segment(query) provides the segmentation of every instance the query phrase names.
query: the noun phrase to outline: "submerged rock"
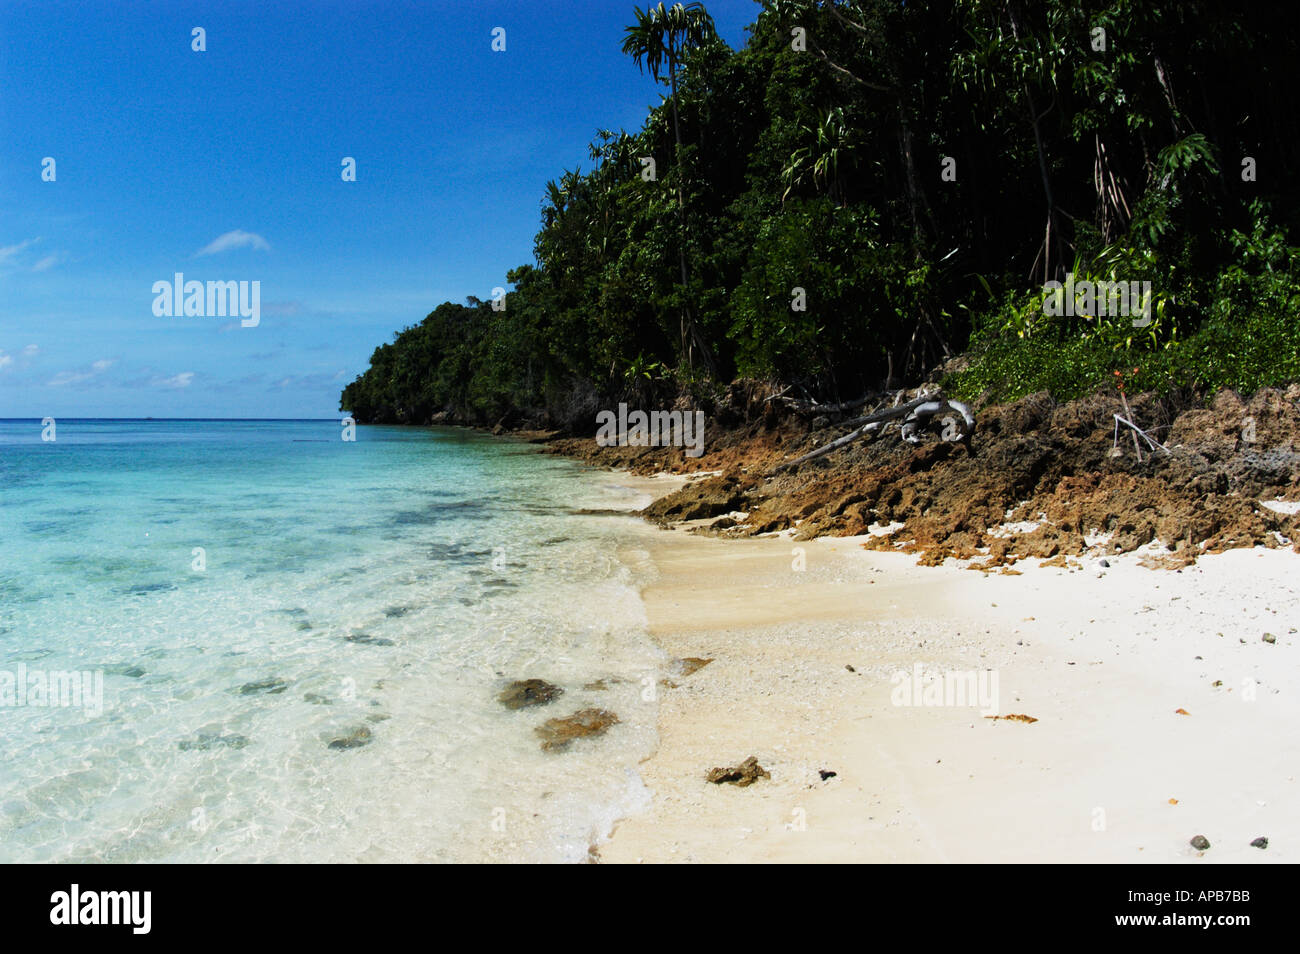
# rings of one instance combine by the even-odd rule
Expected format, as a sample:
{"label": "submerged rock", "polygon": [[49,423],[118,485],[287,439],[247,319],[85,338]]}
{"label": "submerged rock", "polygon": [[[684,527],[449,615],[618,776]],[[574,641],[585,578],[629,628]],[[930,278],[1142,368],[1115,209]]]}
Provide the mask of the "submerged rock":
{"label": "submerged rock", "polygon": [[750,785],[762,778],[770,778],[770,774],[759,765],[756,756],[751,756],[738,766],[723,768],[714,768],[706,776],[707,781],[714,784],[731,783],[741,787]]}
{"label": "submerged rock", "polygon": [[194,739],[181,740],[178,744],[180,751],[206,751],[220,746],[229,748],[238,749],[245,747],[249,741],[247,737],[240,735],[225,735],[201,733]]}
{"label": "submerged rock", "polygon": [[363,634],[351,634],[345,637],[347,641],[364,645],[385,646],[391,646],[395,645],[394,641],[390,639],[382,637],[377,637],[362,633]]}
{"label": "submerged rock", "polygon": [[244,695],[259,693],[270,694],[276,694],[284,692],[288,688],[288,684],[285,680],[278,678],[272,678],[267,680],[247,683],[240,687],[239,692]]}
{"label": "submerged rock", "polygon": [[1190,841],[1192,847],[1199,851],[1204,851],[1210,849],[1210,842],[1202,835],[1198,835],[1193,837]]}
{"label": "submerged rock", "polygon": [[499,694],[498,700],[509,709],[517,709],[529,706],[545,704],[563,694],[564,689],[540,679],[515,680]]}
{"label": "submerged rock", "polygon": [[542,739],[541,749],[548,751],[559,751],[567,748],[574,739],[603,734],[612,725],[617,724],[620,720],[615,714],[607,710],[595,708],[589,708],[576,712],[569,717],[548,719],[542,726],[537,727],[535,731]]}
{"label": "submerged rock", "polygon": [[1250,843],[1252,847],[1255,847],[1261,849],[1267,849],[1269,841],[1267,837],[1262,836],[1255,839]]}
{"label": "submerged rock", "polygon": [[104,667],[104,673],[112,675],[120,675],[132,678],[139,678],[145,676],[145,670],[137,666],[129,664],[115,664]]}
{"label": "submerged rock", "polygon": [[303,698],[307,702],[316,705],[333,705],[333,700],[323,695],[315,693],[306,693]]}
{"label": "submerged rock", "polygon": [[352,730],[348,735],[331,740],[328,744],[328,748],[339,750],[355,748],[369,744],[373,735],[368,727],[361,726]]}

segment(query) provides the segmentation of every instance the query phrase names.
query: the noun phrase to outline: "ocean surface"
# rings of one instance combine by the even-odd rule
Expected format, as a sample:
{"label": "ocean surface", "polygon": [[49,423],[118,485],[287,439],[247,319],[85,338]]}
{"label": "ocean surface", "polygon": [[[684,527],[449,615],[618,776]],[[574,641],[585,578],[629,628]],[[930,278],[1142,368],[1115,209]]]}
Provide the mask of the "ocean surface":
{"label": "ocean surface", "polygon": [[[454,429],[356,428],[356,441],[344,441],[339,421],[123,421],[59,419],[51,442],[37,420],[0,420],[0,862],[212,862],[581,861],[617,818],[649,801],[635,767],[654,747],[657,703],[651,690],[666,661],[647,635],[639,589],[654,573],[641,544],[655,531],[631,516],[580,511],[628,510],[649,501],[613,475],[535,452],[531,446]],[[602,737],[576,740],[566,752],[543,752],[534,729],[546,719],[593,706],[613,710],[621,720]],[[560,685],[566,694],[549,704],[510,712],[496,698],[510,680],[534,676]],[[88,674],[81,702],[52,674]],[[102,680],[102,706],[91,703],[95,674]]]}

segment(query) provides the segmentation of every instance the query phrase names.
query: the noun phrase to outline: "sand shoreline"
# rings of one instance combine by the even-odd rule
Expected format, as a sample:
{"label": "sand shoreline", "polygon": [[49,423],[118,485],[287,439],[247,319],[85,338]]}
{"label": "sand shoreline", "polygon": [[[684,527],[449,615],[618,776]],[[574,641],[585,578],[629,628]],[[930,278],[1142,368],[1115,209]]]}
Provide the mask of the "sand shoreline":
{"label": "sand shoreline", "polygon": [[[1293,811],[1300,743],[1292,729],[1300,712],[1298,557],[1287,550],[1243,549],[1210,556],[1177,573],[1138,566],[1142,552],[1082,559],[1077,570],[1023,561],[1016,576],[973,572],[955,564],[920,568],[914,555],[863,550],[856,538],[722,540],[668,530],[650,552],[659,577],[642,591],[652,634],[669,656],[712,658],[711,664],[661,690],[658,748],[640,769],[653,798],[649,811],[623,819],[597,852],[602,863],[807,861],[1268,862],[1295,860],[1300,814]],[[1033,724],[984,718],[978,706],[893,704],[894,675],[919,665],[996,682],[999,713],[1028,714]],[[772,776],[745,788],[705,782],[709,768],[736,765],[752,754]],[[1212,843],[1205,853],[1188,844],[1199,833]],[[1270,839],[1266,851],[1249,844],[1260,835]]]}

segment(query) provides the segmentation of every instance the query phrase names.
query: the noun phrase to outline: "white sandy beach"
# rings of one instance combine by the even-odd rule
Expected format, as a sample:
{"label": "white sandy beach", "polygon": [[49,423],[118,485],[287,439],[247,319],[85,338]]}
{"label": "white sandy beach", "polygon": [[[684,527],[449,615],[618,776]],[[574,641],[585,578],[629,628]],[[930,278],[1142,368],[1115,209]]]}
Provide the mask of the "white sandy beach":
{"label": "white sandy beach", "polygon": [[[651,554],[660,577],[642,593],[654,636],[670,656],[712,658],[712,663],[663,690],[658,751],[641,766],[654,800],[649,811],[624,819],[598,853],[602,862],[1278,862],[1300,858],[1296,776],[1300,773],[1300,557],[1289,550],[1240,550],[1209,556],[1179,572],[1139,567],[1140,554],[1085,558],[1077,571],[1021,562],[1013,575],[915,565],[916,555],[867,551],[853,538],[719,540],[670,531]],[[891,675],[919,664],[937,672],[996,672],[999,713],[1033,716],[1034,723],[988,719],[972,706],[902,706],[891,704]],[[736,765],[752,754],[772,776],[745,787],[704,781],[710,768]],[[805,549],[806,570],[792,570],[796,546]],[[1199,853],[1188,842],[1203,834],[1212,847]],[[1266,851],[1250,845],[1259,835],[1270,839]]]}

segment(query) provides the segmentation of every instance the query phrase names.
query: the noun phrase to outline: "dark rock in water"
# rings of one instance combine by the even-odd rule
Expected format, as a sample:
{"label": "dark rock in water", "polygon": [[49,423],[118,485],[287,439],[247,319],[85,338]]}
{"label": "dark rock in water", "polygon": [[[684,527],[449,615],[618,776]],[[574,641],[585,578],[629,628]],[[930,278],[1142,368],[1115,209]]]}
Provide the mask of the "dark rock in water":
{"label": "dark rock in water", "polygon": [[686,657],[674,661],[673,666],[674,673],[683,677],[690,675],[712,662],[713,658]]}
{"label": "dark rock in water", "polygon": [[295,630],[300,632],[313,630],[312,623],[305,621],[299,621],[295,623]]}
{"label": "dark rock in water", "polygon": [[604,709],[591,708],[578,711],[569,717],[548,719],[542,726],[537,727],[535,731],[542,739],[541,749],[548,751],[558,751],[566,749],[573,741],[579,738],[604,734],[607,729],[620,721],[614,713]]}
{"label": "dark rock in water", "polygon": [[142,677],[147,673],[140,667],[128,664],[116,664],[104,667],[105,674],[112,675],[120,675],[132,678],[138,678]]}
{"label": "dark rock in water", "polygon": [[385,713],[372,713],[366,717],[368,722],[375,724],[389,720],[391,716]]}
{"label": "dark rock in water", "polygon": [[395,645],[394,641],[388,638],[372,636],[368,634],[350,634],[344,638],[350,642],[366,645],[383,646],[391,646]]}
{"label": "dark rock in water", "polygon": [[539,679],[528,679],[514,681],[498,695],[498,700],[509,709],[517,709],[529,706],[544,704],[563,694],[563,689]]}
{"label": "dark rock in water", "polygon": [[333,705],[333,700],[325,696],[314,693],[306,693],[303,698],[306,702],[317,705]]}
{"label": "dark rock in water", "polygon": [[371,731],[368,727],[362,726],[352,730],[348,735],[331,740],[328,744],[328,748],[339,750],[355,748],[369,744],[372,737]]}
{"label": "dark rock in water", "polygon": [[404,606],[393,606],[385,609],[384,612],[385,617],[392,618],[399,618],[405,616],[413,608]]}
{"label": "dark rock in water", "polygon": [[819,775],[823,781],[837,776],[837,772],[823,769],[824,770],[819,770]]}
{"label": "dark rock in water", "polygon": [[245,695],[257,693],[276,694],[284,692],[288,687],[288,683],[282,679],[274,678],[263,681],[246,683],[238,691]]}
{"label": "dark rock in water", "polygon": [[[27,662],[35,662],[54,654],[54,650],[44,648],[11,653],[8,658],[14,661]],[[110,669],[106,667],[105,671],[109,673]]]}
{"label": "dark rock in water", "polygon": [[1261,849],[1267,849],[1269,841],[1267,837],[1262,836],[1255,839],[1250,843],[1252,847],[1255,847]]}
{"label": "dark rock in water", "polygon": [[152,593],[173,591],[178,588],[175,583],[165,582],[157,582],[159,583],[136,584],[128,587],[121,591],[129,595],[144,595]]}
{"label": "dark rock in water", "polygon": [[1210,842],[1202,835],[1198,835],[1193,837],[1190,841],[1192,847],[1199,851],[1204,851],[1210,849]]}
{"label": "dark rock in water", "polygon": [[706,776],[707,781],[714,784],[731,783],[741,787],[750,785],[762,778],[770,778],[770,774],[759,765],[755,756],[751,756],[738,766],[731,768],[714,768]]}
{"label": "dark rock in water", "polygon": [[206,751],[219,746],[237,749],[245,747],[249,741],[247,737],[240,735],[230,735],[226,736],[215,734],[200,733],[194,740],[183,740],[178,743],[180,750],[185,751],[195,750],[200,751]]}

